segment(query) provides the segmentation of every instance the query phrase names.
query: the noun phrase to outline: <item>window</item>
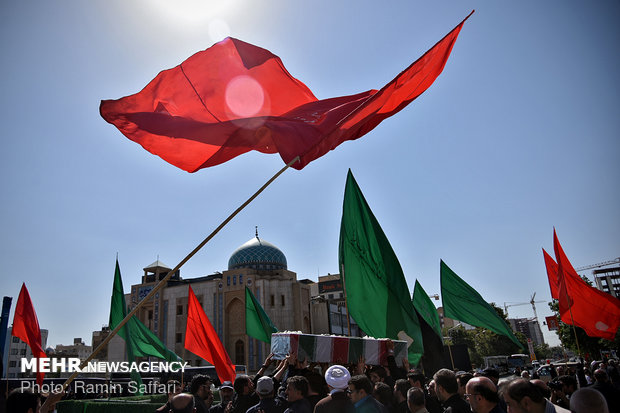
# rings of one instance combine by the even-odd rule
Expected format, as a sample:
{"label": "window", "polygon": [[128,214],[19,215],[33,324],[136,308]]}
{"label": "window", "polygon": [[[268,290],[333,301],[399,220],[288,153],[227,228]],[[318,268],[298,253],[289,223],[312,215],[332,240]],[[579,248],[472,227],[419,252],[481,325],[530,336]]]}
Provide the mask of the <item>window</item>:
{"label": "window", "polygon": [[182,343],[183,339],[182,341],[182,333],[176,333],[175,340],[176,343]]}
{"label": "window", "polygon": [[231,282],[230,277],[230,276],[227,276],[227,286],[230,286],[230,280]]}
{"label": "window", "polygon": [[20,352],[21,355],[26,355],[26,349],[22,349]]}
{"label": "window", "polygon": [[153,319],[153,312],[154,311],[150,310],[148,312],[148,319],[151,320]]}
{"label": "window", "polygon": [[20,341],[21,340],[17,337],[13,337],[12,340],[13,343],[19,343]]}
{"label": "window", "polygon": [[242,285],[243,283],[243,276],[241,273],[239,276],[239,284]]}
{"label": "window", "polygon": [[285,304],[285,296],[283,295],[281,295],[281,304],[284,308]]}
{"label": "window", "polygon": [[242,340],[238,340],[235,344],[235,364],[245,364],[245,358],[244,343]]}
{"label": "window", "polygon": [[237,283],[237,276],[235,276],[237,275],[233,276],[233,285],[236,285]]}
{"label": "window", "polygon": [[11,368],[17,367],[17,361],[13,360],[14,361],[10,361],[10,367],[13,367]]}
{"label": "window", "polygon": [[271,295],[270,298],[271,305],[272,307],[275,306],[275,296],[273,295]]}
{"label": "window", "polygon": [[183,305],[177,305],[177,309],[176,314],[179,315],[183,315]]}
{"label": "window", "polygon": [[18,353],[18,349],[11,349],[11,355],[17,355]]}

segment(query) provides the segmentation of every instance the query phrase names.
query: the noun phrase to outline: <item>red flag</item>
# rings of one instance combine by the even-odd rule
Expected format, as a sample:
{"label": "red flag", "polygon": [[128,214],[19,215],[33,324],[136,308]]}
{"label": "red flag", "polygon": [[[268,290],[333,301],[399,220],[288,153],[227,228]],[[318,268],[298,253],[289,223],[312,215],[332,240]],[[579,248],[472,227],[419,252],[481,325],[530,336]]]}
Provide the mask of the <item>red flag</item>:
{"label": "red flag", "polygon": [[[562,288],[562,279],[571,302],[569,311],[565,311],[561,316],[562,321],[571,325],[571,314],[575,325],[583,329],[588,336],[604,338],[608,340],[614,340],[617,331],[620,326],[620,300],[604,292],[590,286],[584,282],[574,269],[564,252],[554,231],[554,247],[557,263],[557,272],[560,283],[559,287]],[[559,289],[558,294],[561,298],[563,292]]]}
{"label": "red flag", "polygon": [[[559,312],[561,316],[569,311],[569,307],[573,305],[573,301],[571,300],[567,290],[566,283],[563,276],[561,278],[558,269],[558,265],[548,253],[543,248],[543,253],[548,276],[551,293],[552,298],[559,300]],[[570,320],[570,314],[567,314],[568,319]]]}
{"label": "red flag", "polygon": [[108,122],[115,125],[125,136],[143,146],[147,151],[188,172],[219,164],[252,150],[267,153],[278,153],[287,164],[299,155],[301,160],[291,166],[299,169],[330,151],[346,140],[355,140],[372,130],[382,121],[398,112],[425,91],[442,72],[458,35],[467,18],[421,57],[380,90],[371,90],[354,95],[318,100],[304,84],[290,75],[278,57],[267,50],[233,38],[228,38],[192,56],[174,68],[163,71],[139,93],[116,100],[103,100],[100,107],[101,116]]}
{"label": "red flag", "polygon": [[229,381],[233,382],[236,376],[235,367],[232,363],[224,347],[190,286],[189,285],[188,314],[185,339],[185,348],[195,354],[214,365],[220,382]]}
{"label": "red flag", "polygon": [[[40,327],[38,321],[29,293],[24,283],[23,283],[16,306],[15,311],[12,328],[12,336],[18,337],[29,346],[35,358],[46,358],[47,356],[42,348]],[[37,382],[40,386],[43,383],[44,373],[37,372]]]}

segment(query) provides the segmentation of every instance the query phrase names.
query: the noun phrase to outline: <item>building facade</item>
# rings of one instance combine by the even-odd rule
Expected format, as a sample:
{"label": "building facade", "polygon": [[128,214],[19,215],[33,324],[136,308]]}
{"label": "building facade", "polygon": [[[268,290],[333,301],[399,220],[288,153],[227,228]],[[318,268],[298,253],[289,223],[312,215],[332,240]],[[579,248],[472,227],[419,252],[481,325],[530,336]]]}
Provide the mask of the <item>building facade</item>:
{"label": "building facade", "polygon": [[[270,352],[270,345],[246,335],[245,322],[245,287],[249,288],[261,304],[267,314],[279,331],[300,331],[304,333],[314,333],[311,306],[310,280],[298,280],[296,273],[288,270],[286,258],[280,249],[268,242],[259,238],[258,234],[235,250],[230,257],[227,270],[202,277],[183,279],[178,272],[171,277],[166,286],[138,311],[138,318],[157,335],[168,348],[194,366],[207,365],[204,360],[184,349],[185,332],[188,306],[188,289],[190,285],[234,364],[246,365],[249,371],[258,370]],[[145,268],[140,284],[132,285],[130,294],[126,298],[129,307],[133,307],[147,295],[157,283],[172,270],[158,260]],[[108,348],[108,359],[119,357],[123,349],[111,342]]]}
{"label": "building facade", "polygon": [[595,281],[596,287],[600,290],[612,295],[617,298],[620,298],[620,267],[609,267],[611,268],[606,268],[594,270],[593,274]]}
{"label": "building facade", "polygon": [[[10,378],[17,378],[34,377],[30,372],[21,373],[21,359],[24,358],[30,360],[33,356],[32,352],[29,346],[18,338],[12,336],[12,328],[8,329],[5,347],[7,350],[4,362],[5,370],[3,373],[3,377]],[[41,329],[41,340],[42,348],[45,349],[47,344],[48,333],[48,329]]]}
{"label": "building facade", "polygon": [[544,340],[542,332],[539,324],[537,319],[520,318],[518,319],[508,319],[508,320],[513,331],[520,332],[530,339],[537,346],[544,344]]}

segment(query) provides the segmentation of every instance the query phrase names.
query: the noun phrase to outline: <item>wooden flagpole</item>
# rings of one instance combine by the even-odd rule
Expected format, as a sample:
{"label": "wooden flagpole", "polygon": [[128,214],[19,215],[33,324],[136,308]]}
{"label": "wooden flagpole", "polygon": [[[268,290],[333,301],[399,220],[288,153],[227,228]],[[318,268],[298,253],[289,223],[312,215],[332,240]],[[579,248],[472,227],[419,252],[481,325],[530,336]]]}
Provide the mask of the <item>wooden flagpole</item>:
{"label": "wooden flagpole", "polygon": [[341,278],[343,286],[344,295],[345,301],[345,308],[347,317],[348,333],[349,337],[351,337],[351,330],[350,317],[348,308],[348,304],[347,295],[344,276],[344,265],[341,265]]}
{"label": "wooden flagpole", "polygon": [[[152,299],[155,294],[164,287],[169,279],[191,258],[241,211],[257,197],[276,179],[286,170],[295,163],[299,161],[301,157],[297,156],[274,175],[240,206],[232,213],[196,247],[167,274],[126,316],[119,324],[98,347],[94,349],[87,359],[82,362],[78,370],[85,368],[98,352],[102,350],[120,330],[137,312],[145,303]],[[44,404],[47,409],[51,404],[61,399],[62,392],[52,394],[48,397]],[[63,384],[63,392],[67,387],[78,375],[79,371],[75,371]]]}

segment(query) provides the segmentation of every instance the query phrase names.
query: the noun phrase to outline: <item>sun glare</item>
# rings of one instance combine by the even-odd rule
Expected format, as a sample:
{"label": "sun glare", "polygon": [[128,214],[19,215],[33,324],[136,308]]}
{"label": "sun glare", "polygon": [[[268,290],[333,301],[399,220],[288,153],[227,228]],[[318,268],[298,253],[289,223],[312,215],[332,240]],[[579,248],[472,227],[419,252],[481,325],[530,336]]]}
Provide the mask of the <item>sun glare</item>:
{"label": "sun glare", "polygon": [[225,18],[238,8],[239,0],[179,0],[175,1],[165,0],[153,0],[147,3],[151,9],[157,13],[170,24],[181,25],[186,28],[195,28],[200,27],[207,30],[212,41],[217,42],[230,35],[230,28]]}
{"label": "sun glare", "polygon": [[241,117],[239,118],[251,117],[259,113],[265,104],[265,95],[261,85],[250,76],[240,75],[231,80],[227,86],[225,96],[227,106],[234,115],[234,117]]}

